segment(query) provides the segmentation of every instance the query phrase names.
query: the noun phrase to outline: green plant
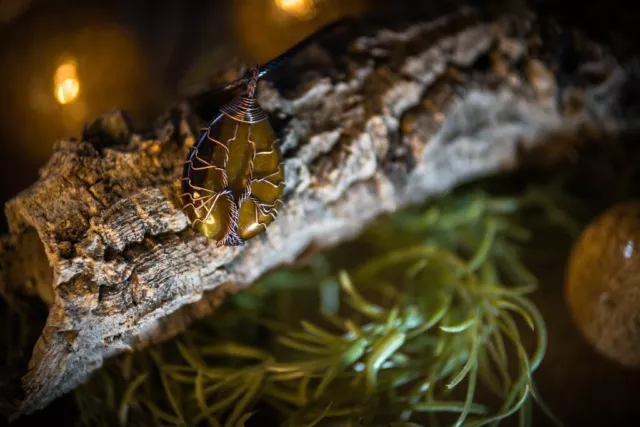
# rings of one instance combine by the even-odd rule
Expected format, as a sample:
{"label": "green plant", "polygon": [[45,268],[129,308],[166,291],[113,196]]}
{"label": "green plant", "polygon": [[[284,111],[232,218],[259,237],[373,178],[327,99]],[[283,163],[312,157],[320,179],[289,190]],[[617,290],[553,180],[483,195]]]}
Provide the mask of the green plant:
{"label": "green plant", "polygon": [[[544,321],[527,296],[536,289],[536,279],[520,261],[518,250],[531,234],[517,222],[527,212],[570,227],[570,221],[536,188],[519,196],[499,198],[477,191],[453,194],[430,203],[426,208],[408,210],[377,222],[355,241],[319,255],[303,268],[278,270],[266,276],[249,289],[232,297],[214,316],[194,326],[172,342],[116,360],[75,393],[84,425],[114,425],[105,416],[127,425],[203,425],[231,427],[252,425],[314,426],[385,425],[410,426],[427,419],[430,425],[480,426],[493,425],[517,413],[522,426],[530,423],[532,397],[544,407],[531,376],[544,357],[547,338]],[[522,345],[520,324],[537,335],[537,347],[530,352]],[[501,283],[504,275],[510,284]]]}

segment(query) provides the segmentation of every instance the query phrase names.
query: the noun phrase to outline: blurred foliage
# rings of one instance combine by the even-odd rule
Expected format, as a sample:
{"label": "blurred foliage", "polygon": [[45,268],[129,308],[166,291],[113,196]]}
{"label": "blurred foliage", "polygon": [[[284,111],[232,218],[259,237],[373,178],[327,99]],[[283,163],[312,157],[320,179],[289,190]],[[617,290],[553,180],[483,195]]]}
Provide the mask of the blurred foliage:
{"label": "blurred foliage", "polygon": [[[507,417],[518,414],[520,425],[530,425],[532,399],[544,407],[531,376],[544,358],[547,339],[544,320],[526,296],[536,289],[536,279],[519,260],[519,252],[531,234],[520,222],[524,216],[575,230],[574,225],[550,199],[548,190],[531,189],[512,197],[493,197],[475,189],[453,194],[430,203],[426,208],[407,210],[376,222],[356,240],[311,258],[304,266],[274,270],[249,289],[230,297],[215,315],[198,323],[173,341],[113,360],[74,393],[83,425],[203,425],[231,427],[248,425],[317,426],[385,425],[410,426],[424,421],[432,425],[494,426]],[[525,349],[520,333],[536,333],[537,348]]]}

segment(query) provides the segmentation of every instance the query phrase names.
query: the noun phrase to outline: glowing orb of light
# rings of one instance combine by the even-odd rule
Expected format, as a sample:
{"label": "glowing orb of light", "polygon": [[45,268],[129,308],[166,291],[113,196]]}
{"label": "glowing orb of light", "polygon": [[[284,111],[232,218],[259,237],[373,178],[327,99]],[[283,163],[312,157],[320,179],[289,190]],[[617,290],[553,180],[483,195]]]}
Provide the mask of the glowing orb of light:
{"label": "glowing orb of light", "polygon": [[315,0],[275,0],[275,4],[282,10],[289,14],[294,15],[299,18],[307,18],[314,14],[315,10]]}
{"label": "glowing orb of light", "polygon": [[54,77],[54,95],[57,101],[61,104],[67,104],[73,102],[78,97],[80,90],[80,83],[77,77],[76,62],[67,62],[57,67]]}
{"label": "glowing orb of light", "polygon": [[61,83],[57,88],[56,93],[56,98],[60,104],[66,104],[71,102],[76,99],[79,93],[80,86],[78,80],[73,78],[68,78]]}

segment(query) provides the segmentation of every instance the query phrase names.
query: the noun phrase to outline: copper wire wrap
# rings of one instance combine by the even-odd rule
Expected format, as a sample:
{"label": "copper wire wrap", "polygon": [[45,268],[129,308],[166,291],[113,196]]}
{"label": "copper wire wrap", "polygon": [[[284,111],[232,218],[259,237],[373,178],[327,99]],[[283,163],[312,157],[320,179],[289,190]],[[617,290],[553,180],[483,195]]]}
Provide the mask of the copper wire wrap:
{"label": "copper wire wrap", "polygon": [[226,115],[238,121],[249,123],[255,123],[264,120],[268,117],[267,113],[262,109],[255,98],[255,93],[259,76],[259,67],[257,66],[253,68],[253,73],[252,78],[248,85],[246,95],[237,97],[223,107],[219,110]]}

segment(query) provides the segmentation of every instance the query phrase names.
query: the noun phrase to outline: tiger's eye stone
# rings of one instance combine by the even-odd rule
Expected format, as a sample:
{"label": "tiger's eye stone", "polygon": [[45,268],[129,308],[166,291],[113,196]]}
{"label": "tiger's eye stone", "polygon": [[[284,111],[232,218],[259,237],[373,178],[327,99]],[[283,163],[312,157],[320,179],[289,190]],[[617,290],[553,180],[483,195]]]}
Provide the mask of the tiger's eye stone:
{"label": "tiger's eye stone", "polygon": [[566,298],[573,318],[587,340],[599,353],[628,367],[640,367],[640,203],[623,203],[610,208],[597,218],[585,229],[572,249],[567,270],[565,286]]}
{"label": "tiger's eye stone", "polygon": [[220,245],[234,246],[239,245],[264,231],[277,215],[284,189],[284,173],[281,153],[276,135],[266,116],[256,121],[243,121],[221,112],[192,147],[185,163],[182,182],[184,209],[194,228]]}

